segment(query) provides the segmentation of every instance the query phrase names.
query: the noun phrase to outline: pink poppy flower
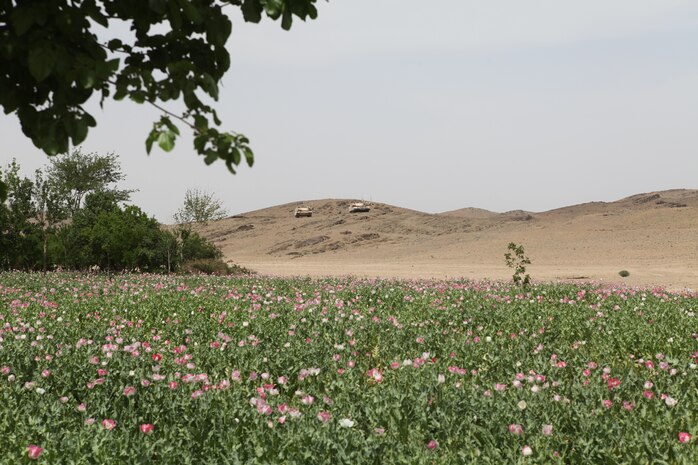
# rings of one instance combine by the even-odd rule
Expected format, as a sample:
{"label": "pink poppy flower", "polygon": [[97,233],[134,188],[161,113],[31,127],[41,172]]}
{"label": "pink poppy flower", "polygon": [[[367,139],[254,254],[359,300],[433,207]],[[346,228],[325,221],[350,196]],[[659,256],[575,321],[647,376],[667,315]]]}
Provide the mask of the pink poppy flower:
{"label": "pink poppy flower", "polygon": [[621,382],[618,378],[609,378],[607,381],[607,385],[609,390],[613,389],[620,386]]}
{"label": "pink poppy flower", "polygon": [[128,397],[134,395],[136,392],[136,388],[132,386],[126,386],[123,391],[123,395]]}
{"label": "pink poppy flower", "polygon": [[111,430],[115,428],[116,427],[116,423],[115,420],[111,419],[104,419],[102,422],[102,427],[108,430]]}
{"label": "pink poppy flower", "polygon": [[329,412],[325,411],[320,411],[317,415],[317,417],[322,423],[326,423],[330,420],[331,416],[331,415]]}
{"label": "pink poppy flower", "polygon": [[686,443],[690,442],[692,438],[690,434],[686,432],[679,432],[678,435],[678,439],[680,443]]}
{"label": "pink poppy flower", "polygon": [[374,382],[378,383],[382,382],[383,378],[383,374],[377,369],[373,368],[373,369],[368,370],[367,374]]}
{"label": "pink poppy flower", "polygon": [[515,435],[521,435],[524,433],[523,428],[520,424],[510,424],[508,428],[509,432]]}
{"label": "pink poppy flower", "polygon": [[140,431],[144,434],[149,434],[153,432],[154,430],[154,425],[145,423],[139,426]]}
{"label": "pink poppy flower", "polygon": [[43,449],[37,445],[31,444],[27,446],[27,452],[29,459],[33,460],[37,460],[41,454]]}
{"label": "pink poppy flower", "polygon": [[438,443],[435,439],[431,439],[427,445],[427,447],[428,449],[433,450],[437,448],[438,447]]}

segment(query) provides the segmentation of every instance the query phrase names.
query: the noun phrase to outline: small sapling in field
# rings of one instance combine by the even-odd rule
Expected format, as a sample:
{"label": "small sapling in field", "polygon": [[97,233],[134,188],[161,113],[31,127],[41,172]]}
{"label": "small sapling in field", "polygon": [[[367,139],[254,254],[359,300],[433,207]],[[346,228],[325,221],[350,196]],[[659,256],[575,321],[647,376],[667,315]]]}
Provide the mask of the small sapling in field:
{"label": "small sapling in field", "polygon": [[530,260],[525,254],[523,245],[518,245],[512,242],[508,244],[509,252],[505,253],[505,260],[508,267],[514,269],[514,273],[512,277],[515,285],[525,287],[530,286],[530,278],[529,274],[526,274],[526,265],[532,264]]}

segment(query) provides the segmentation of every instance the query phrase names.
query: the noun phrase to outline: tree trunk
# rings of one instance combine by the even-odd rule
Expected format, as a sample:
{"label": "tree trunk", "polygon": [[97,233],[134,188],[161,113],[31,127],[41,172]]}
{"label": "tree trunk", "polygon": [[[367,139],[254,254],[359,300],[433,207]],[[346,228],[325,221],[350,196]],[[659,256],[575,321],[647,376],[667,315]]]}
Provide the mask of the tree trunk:
{"label": "tree trunk", "polygon": [[47,270],[47,246],[48,236],[45,230],[43,236],[43,272],[45,273]]}

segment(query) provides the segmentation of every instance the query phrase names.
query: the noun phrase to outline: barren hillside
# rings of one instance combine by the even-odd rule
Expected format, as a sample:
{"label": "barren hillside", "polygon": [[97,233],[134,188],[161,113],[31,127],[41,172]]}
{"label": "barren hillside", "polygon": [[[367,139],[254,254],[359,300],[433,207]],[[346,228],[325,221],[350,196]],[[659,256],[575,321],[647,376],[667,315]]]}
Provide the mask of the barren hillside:
{"label": "barren hillside", "polygon": [[[440,214],[429,214],[374,202],[369,213],[349,213],[350,200],[316,200],[290,203],[239,215],[209,224],[201,229],[202,233],[221,247],[227,259],[264,273],[284,275],[352,275],[410,278],[457,277],[507,279],[510,275],[502,257],[509,242],[523,243],[533,263],[528,269],[533,277],[544,280],[569,279],[587,279],[619,281],[618,270],[627,269],[632,274],[624,281],[630,284],[657,284],[677,288],[687,287],[698,288],[698,190],[673,190],[636,195],[613,202],[592,202],[539,213],[519,211],[496,213],[474,208],[466,208]],[[314,215],[309,218],[294,218],[294,208],[301,205],[311,207]]]}

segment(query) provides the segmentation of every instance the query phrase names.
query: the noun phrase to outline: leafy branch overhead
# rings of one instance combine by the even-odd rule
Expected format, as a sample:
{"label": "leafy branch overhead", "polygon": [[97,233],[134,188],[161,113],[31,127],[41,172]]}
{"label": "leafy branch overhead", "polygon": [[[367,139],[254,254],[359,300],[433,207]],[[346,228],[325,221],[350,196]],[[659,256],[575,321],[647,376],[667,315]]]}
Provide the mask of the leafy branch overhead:
{"label": "leafy branch overhead", "polygon": [[[265,16],[280,21],[283,28],[290,29],[294,16],[303,20],[318,16],[314,0],[162,0],[136,1],[110,0],[48,0],[24,1],[0,0],[0,104],[6,114],[15,113],[20,121],[23,133],[39,148],[49,155],[68,152],[69,144],[77,145],[84,141],[90,129],[98,123],[83,105],[95,94],[101,97],[101,103],[110,98],[117,100],[128,98],[138,103],[150,103],[162,111],[163,115],[154,125],[146,141],[147,152],[156,143],[166,152],[173,148],[179,132],[175,122],[183,123],[194,131],[194,148],[208,165],[221,158],[233,174],[243,157],[250,167],[254,158],[248,139],[240,133],[218,129],[221,123],[214,108],[205,103],[205,99],[218,100],[220,82],[230,65],[230,57],[225,45],[231,33],[232,23],[224,9],[229,6],[240,8],[245,21],[257,23]],[[186,110],[179,115],[169,111],[161,103],[183,100]],[[129,34],[115,32],[120,24],[128,26]],[[6,188],[0,186],[0,197]]]}

